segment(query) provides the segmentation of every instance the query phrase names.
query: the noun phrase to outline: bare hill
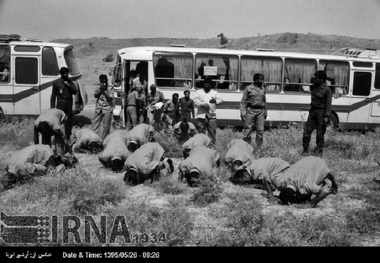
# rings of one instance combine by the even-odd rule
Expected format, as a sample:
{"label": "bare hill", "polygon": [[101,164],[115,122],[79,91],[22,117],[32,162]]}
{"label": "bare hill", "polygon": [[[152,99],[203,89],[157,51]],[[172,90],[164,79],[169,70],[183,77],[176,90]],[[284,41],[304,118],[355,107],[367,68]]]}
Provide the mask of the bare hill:
{"label": "bare hill", "polygon": [[[380,49],[380,39],[370,39],[356,38],[344,36],[332,35],[300,34],[296,33],[279,33],[277,34],[251,37],[228,39],[228,49],[244,49],[269,48],[281,51],[299,51],[309,53],[321,53],[328,54],[345,47],[352,47]],[[79,56],[85,56],[90,55],[94,52],[101,50],[112,53],[121,48],[133,46],[170,46],[170,44],[183,44],[189,47],[202,47],[217,48],[221,47],[220,42],[218,38],[203,39],[187,38],[142,38],[120,39],[112,39],[105,37],[93,37],[85,39],[56,39],[52,41],[72,44],[75,46],[76,52]]]}

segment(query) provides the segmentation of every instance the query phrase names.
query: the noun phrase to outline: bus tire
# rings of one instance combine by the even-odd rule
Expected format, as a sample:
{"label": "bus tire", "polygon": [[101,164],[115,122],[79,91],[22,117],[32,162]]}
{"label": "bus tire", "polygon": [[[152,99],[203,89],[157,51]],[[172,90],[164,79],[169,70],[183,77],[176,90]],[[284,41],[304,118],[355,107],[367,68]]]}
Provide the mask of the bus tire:
{"label": "bus tire", "polygon": [[333,114],[330,114],[330,124],[328,125],[328,129],[333,130],[337,130],[338,128],[338,121],[337,117]]}

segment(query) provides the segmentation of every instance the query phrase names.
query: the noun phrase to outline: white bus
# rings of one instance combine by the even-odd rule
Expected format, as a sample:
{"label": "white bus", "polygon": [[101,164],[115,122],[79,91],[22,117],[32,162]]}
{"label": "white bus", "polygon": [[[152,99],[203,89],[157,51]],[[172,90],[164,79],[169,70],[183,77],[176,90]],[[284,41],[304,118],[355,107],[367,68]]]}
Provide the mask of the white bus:
{"label": "white bus", "polygon": [[213,78],[214,87],[220,94],[224,101],[218,108],[216,112],[219,126],[243,126],[240,116],[239,104],[242,97],[242,90],[253,81],[253,74],[262,73],[266,84],[268,116],[265,125],[274,127],[281,123],[285,125],[291,122],[306,121],[310,107],[311,94],[309,93],[313,75],[317,70],[325,70],[333,93],[332,111],[331,120],[334,128],[349,129],[371,129],[380,124],[380,65],[379,54],[378,50],[345,48],[331,55],[279,52],[271,50],[241,50],[171,47],[155,47],[143,46],[119,49],[113,78],[114,86],[119,88],[121,95],[118,102],[120,106],[122,116],[125,102],[123,94],[127,94],[130,88],[129,84],[130,74],[133,69],[147,77],[148,86],[155,83],[164,94],[165,99],[171,99],[173,93],[177,93],[182,97],[185,89],[191,90],[191,98],[201,85],[204,76],[208,74]]}
{"label": "white bus", "polygon": [[53,80],[60,78],[59,69],[62,67],[68,67],[70,72],[69,78],[76,84],[78,91],[76,95],[73,95],[73,114],[79,113],[87,102],[87,96],[85,91],[79,81],[81,74],[77,65],[73,52],[73,46],[68,44],[44,42],[32,39],[23,39],[18,35],[13,34],[11,35],[0,35],[0,105],[5,115],[36,116],[40,114],[42,110],[50,108],[50,100]]}

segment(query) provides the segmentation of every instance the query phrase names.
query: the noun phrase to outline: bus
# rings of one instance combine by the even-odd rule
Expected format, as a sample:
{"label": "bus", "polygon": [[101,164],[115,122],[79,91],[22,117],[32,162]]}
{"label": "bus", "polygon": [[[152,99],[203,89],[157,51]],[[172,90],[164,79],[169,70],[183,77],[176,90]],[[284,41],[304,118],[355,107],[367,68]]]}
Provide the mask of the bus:
{"label": "bus", "polygon": [[50,100],[53,81],[60,78],[59,70],[62,66],[69,68],[69,77],[75,84],[78,90],[77,94],[73,96],[73,114],[77,114],[82,111],[87,102],[87,95],[79,80],[82,76],[75,59],[73,52],[73,46],[68,44],[44,42],[34,39],[27,39],[15,34],[2,34],[0,37],[0,107],[4,114],[18,116],[29,116],[33,117],[37,116],[44,110],[50,107]]}
{"label": "bus", "polygon": [[317,70],[324,70],[327,75],[327,81],[333,93],[331,125],[334,129],[372,129],[380,124],[380,68],[379,51],[372,49],[344,48],[330,55],[287,52],[279,52],[269,49],[245,50],[237,50],[210,48],[190,48],[182,46],[159,47],[147,46],[129,47],[118,50],[116,64],[113,71],[113,85],[119,90],[117,99],[118,109],[116,113],[123,118],[125,106],[125,95],[130,89],[130,77],[133,70],[145,76],[149,86],[154,83],[163,92],[165,99],[171,99],[173,93],[178,93],[182,98],[184,90],[190,90],[192,98],[197,89],[202,87],[202,81],[206,75],[211,77],[215,88],[223,99],[223,103],[217,106],[216,111],[218,126],[243,126],[244,124],[240,117],[240,104],[243,89],[253,82],[253,74],[258,73],[263,73],[266,90],[268,117],[265,122],[265,126],[274,127],[307,120],[311,100],[310,87],[313,81],[312,77]]}

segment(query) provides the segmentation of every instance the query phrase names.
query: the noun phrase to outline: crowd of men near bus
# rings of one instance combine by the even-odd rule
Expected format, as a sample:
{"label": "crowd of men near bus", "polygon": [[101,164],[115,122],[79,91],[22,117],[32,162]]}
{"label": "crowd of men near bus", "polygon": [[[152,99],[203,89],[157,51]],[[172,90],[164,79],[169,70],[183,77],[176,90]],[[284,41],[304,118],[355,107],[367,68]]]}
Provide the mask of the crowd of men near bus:
{"label": "crowd of men near bus", "polygon": [[[305,124],[302,142],[304,157],[292,165],[282,159],[272,157],[255,159],[255,149],[262,147],[264,135],[264,122],[268,115],[265,93],[264,76],[259,73],[253,75],[253,83],[244,89],[240,105],[241,118],[245,126],[243,139],[232,139],[228,145],[226,154],[222,156],[215,150],[217,122],[216,109],[223,101],[216,90],[212,89],[212,78],[205,77],[201,88],[196,91],[192,100],[190,96],[190,90],[185,90],[182,97],[175,92],[170,100],[165,101],[163,94],[153,83],[147,92],[147,82],[143,76],[133,73],[130,82],[131,89],[125,96],[126,129],[117,129],[111,132],[112,113],[115,106],[113,87],[109,83],[106,75],[99,75],[99,84],[94,92],[96,100],[95,115],[90,128],[79,128],[72,133],[72,95],[77,92],[76,87],[68,77],[68,68],[60,68],[61,79],[54,81],[51,99],[51,108],[43,111],[34,123],[34,144],[19,151],[8,160],[6,166],[7,173],[1,178],[5,189],[12,188],[16,183],[27,181],[37,176],[49,174],[59,175],[63,171],[76,165],[78,161],[73,152],[96,154],[101,164],[114,172],[124,171],[124,182],[129,185],[138,185],[149,179],[153,182],[174,172],[173,160],[166,158],[163,146],[156,142],[154,134],[161,129],[169,136],[174,136],[181,146],[183,158],[178,166],[178,180],[186,182],[191,187],[199,186],[201,180],[218,170],[222,161],[230,173],[230,181],[234,184],[242,185],[249,184],[259,184],[267,191],[269,200],[276,200],[272,191],[279,190],[279,198],[282,204],[308,202],[313,207],[331,193],[335,194],[339,191],[332,172],[328,167],[326,161],[322,159],[324,142],[324,136],[331,112],[331,90],[326,84],[326,75],[324,71],[317,71],[314,75],[315,80],[311,90],[311,107],[308,119]],[[314,157],[309,155],[310,136],[316,128],[317,145]],[[256,131],[256,140],[253,144],[251,136]],[[41,133],[42,145],[38,142]]]}

